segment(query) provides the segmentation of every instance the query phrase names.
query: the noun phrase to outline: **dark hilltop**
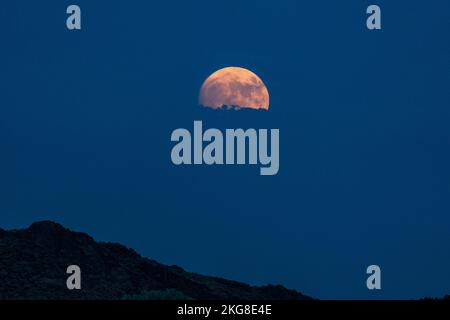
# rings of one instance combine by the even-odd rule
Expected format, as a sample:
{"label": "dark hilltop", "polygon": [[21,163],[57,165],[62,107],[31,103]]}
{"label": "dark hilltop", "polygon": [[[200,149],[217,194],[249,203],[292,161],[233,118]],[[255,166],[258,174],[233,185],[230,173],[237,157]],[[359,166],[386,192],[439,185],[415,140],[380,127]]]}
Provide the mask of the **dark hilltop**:
{"label": "dark hilltop", "polygon": [[[6,231],[0,228],[0,299],[170,299],[213,299],[256,300],[301,300],[312,299],[296,291],[287,289],[280,285],[252,286],[234,281],[187,272],[177,266],[167,266],[141,256],[133,250],[119,244],[97,242],[87,234],[72,231],[56,223],[49,221],[35,222],[28,229]],[[67,290],[66,281],[69,276],[66,272],[67,266],[76,264],[81,268],[82,286],[81,290]]]}

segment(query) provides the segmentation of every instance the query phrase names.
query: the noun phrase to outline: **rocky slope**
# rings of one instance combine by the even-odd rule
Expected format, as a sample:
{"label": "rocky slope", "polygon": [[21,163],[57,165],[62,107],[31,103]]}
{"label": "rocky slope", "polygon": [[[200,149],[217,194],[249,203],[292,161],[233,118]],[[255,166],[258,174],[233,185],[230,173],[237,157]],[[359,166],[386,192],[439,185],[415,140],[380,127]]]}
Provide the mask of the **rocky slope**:
{"label": "rocky slope", "polygon": [[[178,297],[188,297],[194,299],[310,299],[300,293],[280,286],[267,286],[257,287],[237,282],[214,277],[209,277],[187,272],[176,266],[167,266],[141,256],[134,251],[119,244],[97,242],[87,234],[71,231],[54,222],[45,221],[32,224],[28,229],[7,231],[0,229],[0,299],[121,299],[125,297],[153,297],[160,292],[176,292]],[[68,290],[66,286],[66,267],[73,264],[80,266],[82,274],[82,290]]]}

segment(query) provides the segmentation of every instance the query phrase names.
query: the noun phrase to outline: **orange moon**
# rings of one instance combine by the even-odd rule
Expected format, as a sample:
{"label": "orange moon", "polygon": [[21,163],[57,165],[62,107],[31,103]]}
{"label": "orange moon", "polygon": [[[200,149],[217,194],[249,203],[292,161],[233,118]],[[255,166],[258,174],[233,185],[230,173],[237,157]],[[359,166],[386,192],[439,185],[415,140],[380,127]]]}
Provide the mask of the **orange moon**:
{"label": "orange moon", "polygon": [[254,73],[246,69],[238,67],[228,67],[219,70],[210,75],[204,82],[201,88],[199,96],[199,104],[205,107],[209,107],[215,109],[221,108],[224,106],[241,108],[262,109],[269,110],[269,93],[263,81]]}

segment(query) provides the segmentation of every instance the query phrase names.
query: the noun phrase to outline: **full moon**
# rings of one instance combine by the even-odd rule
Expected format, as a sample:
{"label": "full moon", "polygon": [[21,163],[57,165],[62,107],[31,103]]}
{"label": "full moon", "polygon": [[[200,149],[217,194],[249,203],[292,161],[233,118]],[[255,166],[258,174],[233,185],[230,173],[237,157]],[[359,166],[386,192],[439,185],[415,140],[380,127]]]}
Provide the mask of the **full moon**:
{"label": "full moon", "polygon": [[204,82],[201,88],[199,96],[199,104],[205,107],[216,109],[220,108],[224,106],[242,108],[260,109],[269,110],[269,93],[263,81],[254,73],[246,69],[238,67],[228,67],[219,70],[210,75]]}

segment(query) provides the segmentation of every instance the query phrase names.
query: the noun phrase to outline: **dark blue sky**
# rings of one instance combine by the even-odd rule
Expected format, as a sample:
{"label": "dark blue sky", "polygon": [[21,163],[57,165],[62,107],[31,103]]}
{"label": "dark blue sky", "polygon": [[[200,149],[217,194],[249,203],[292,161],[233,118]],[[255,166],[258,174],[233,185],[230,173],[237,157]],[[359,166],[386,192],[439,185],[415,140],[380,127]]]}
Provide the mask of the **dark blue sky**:
{"label": "dark blue sky", "polygon": [[[201,273],[226,277],[254,284],[279,283],[319,298],[412,298],[450,294],[450,1],[375,1],[382,9],[382,31],[370,32],[365,28],[365,11],[370,1],[159,1],[76,1],[11,1],[0,5],[0,228],[22,228],[37,220],[52,219],[102,240],[120,242],[153,259]],[[258,167],[174,167],[170,160],[170,133],[177,128],[192,128],[193,120],[202,120],[205,127],[231,128],[235,127],[280,128],[280,170],[277,176],[260,177]],[[267,85],[272,103],[268,113],[206,113],[197,106],[197,94],[205,77],[224,66],[241,66],[256,72]],[[70,32],[65,28],[65,8],[74,2],[82,8],[82,31]],[[382,269],[382,290],[378,293],[365,289],[366,266],[377,263]]]}

